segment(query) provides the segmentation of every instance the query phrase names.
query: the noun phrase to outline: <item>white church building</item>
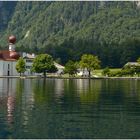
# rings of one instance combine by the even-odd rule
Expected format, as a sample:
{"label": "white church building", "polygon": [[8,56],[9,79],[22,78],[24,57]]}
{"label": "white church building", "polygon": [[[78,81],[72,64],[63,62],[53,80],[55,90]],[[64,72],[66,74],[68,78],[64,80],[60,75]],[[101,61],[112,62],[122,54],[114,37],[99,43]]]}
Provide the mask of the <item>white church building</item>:
{"label": "white church building", "polygon": [[20,56],[15,50],[15,44],[16,40],[15,35],[14,37],[13,35],[9,37],[9,50],[0,51],[0,76],[14,76],[19,75],[16,70],[15,68],[17,60],[18,60]]}

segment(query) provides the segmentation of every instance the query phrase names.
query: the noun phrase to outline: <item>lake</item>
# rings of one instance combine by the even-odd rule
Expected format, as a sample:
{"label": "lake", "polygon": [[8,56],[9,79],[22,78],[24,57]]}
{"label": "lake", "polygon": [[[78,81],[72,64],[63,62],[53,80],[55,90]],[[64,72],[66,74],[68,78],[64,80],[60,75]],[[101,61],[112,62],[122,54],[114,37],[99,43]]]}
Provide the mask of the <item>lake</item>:
{"label": "lake", "polygon": [[15,78],[4,79],[0,78],[0,138],[36,138],[34,139],[41,138],[62,138],[60,139],[67,138],[71,139],[73,138],[77,139],[84,138],[131,138],[140,138],[140,132],[139,134],[140,124],[140,80],[115,80],[103,79],[105,80],[73,79],[13,79]]}

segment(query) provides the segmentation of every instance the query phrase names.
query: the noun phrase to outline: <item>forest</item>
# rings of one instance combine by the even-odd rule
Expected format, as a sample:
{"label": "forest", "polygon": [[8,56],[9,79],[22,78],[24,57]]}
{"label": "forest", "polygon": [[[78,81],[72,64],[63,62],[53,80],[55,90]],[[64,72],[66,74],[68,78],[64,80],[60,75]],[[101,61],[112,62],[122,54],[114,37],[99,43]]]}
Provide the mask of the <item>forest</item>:
{"label": "forest", "polygon": [[66,63],[70,60],[75,61],[79,61],[83,54],[92,54],[98,56],[101,61],[101,65],[103,68],[107,66],[110,67],[121,67],[129,61],[136,61],[140,56],[140,11],[139,2],[135,1],[128,1],[130,2],[122,1],[91,1],[87,2],[82,1],[72,2],[68,1],[64,2],[27,1],[17,1],[13,2],[9,1],[1,1],[0,4],[0,48],[4,49],[8,48],[8,44],[7,40],[8,36],[12,34],[16,36],[17,40],[16,46],[16,50],[20,52],[25,51],[31,53],[37,53],[35,54],[46,53],[52,55],[55,60],[62,64]]}

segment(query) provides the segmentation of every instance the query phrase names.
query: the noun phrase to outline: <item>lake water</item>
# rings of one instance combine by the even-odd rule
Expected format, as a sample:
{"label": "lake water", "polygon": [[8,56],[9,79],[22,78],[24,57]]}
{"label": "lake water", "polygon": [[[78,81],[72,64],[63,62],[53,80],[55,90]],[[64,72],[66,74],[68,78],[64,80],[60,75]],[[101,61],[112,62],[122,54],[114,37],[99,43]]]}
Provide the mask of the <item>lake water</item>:
{"label": "lake water", "polygon": [[62,138],[71,138],[77,138],[75,139],[84,138],[140,138],[140,80],[92,80],[84,79],[86,80],[77,79],[71,80],[65,79],[45,79],[47,80],[39,79],[0,79],[0,138]]}

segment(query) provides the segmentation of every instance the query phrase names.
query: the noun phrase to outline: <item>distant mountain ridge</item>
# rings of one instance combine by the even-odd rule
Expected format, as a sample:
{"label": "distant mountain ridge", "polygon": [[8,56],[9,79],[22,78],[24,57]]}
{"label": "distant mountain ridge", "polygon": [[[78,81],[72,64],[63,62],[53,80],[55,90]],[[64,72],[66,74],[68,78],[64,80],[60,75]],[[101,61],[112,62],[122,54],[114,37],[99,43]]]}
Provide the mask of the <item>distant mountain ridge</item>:
{"label": "distant mountain ridge", "polygon": [[17,38],[17,42],[16,46],[19,51],[23,51],[39,53],[48,53],[52,55],[55,59],[61,59],[61,63],[66,63],[70,59],[75,60],[79,60],[79,59],[83,53],[91,53],[99,56],[102,62],[102,66],[120,67],[128,61],[135,61],[140,55],[139,47],[140,33],[140,13],[139,2],[132,1],[130,2],[117,1],[113,2],[102,1],[84,2],[82,1],[78,2],[47,2],[43,1],[37,2],[33,1],[25,2],[12,2],[0,2],[0,20],[1,18],[0,27],[0,46],[7,47],[7,38],[10,34],[14,34]]}

